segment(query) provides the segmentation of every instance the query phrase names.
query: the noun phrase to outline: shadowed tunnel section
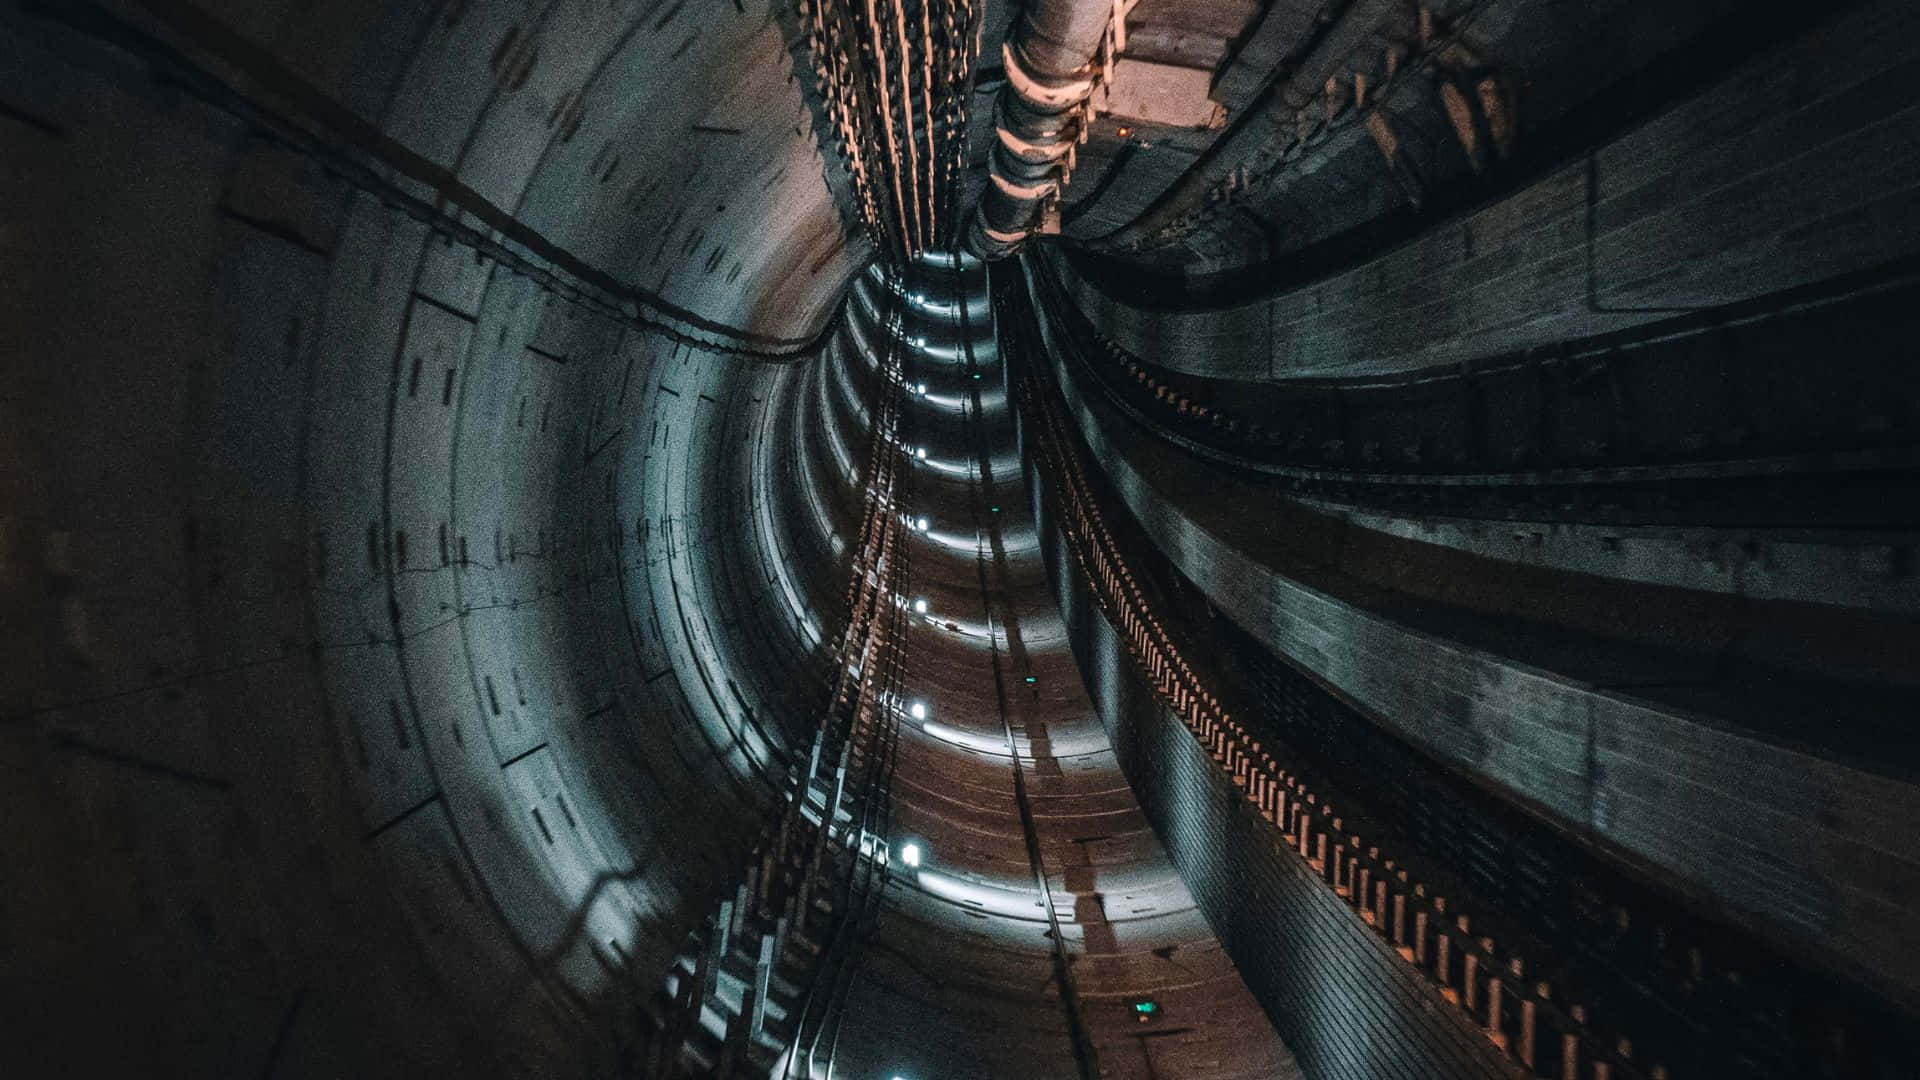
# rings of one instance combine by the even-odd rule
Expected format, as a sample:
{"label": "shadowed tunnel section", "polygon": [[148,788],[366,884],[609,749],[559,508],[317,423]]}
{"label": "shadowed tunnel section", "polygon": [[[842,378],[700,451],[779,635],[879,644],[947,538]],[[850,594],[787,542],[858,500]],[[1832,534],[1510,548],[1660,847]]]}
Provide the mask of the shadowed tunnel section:
{"label": "shadowed tunnel section", "polygon": [[[738,873],[800,731],[824,694],[822,641],[835,633],[850,483],[811,404],[829,394],[825,366],[791,356],[829,327],[865,249],[845,232],[780,26],[764,16],[610,6],[366,5],[350,13],[234,3],[226,11],[81,5],[4,16],[6,264],[36,268],[5,291],[7,611],[7,760],[8,862],[49,868],[8,878],[9,986],[32,986],[8,1054],[225,1074],[607,1073],[684,935]],[[76,1044],[74,1020],[115,1016],[115,1039]]]}
{"label": "shadowed tunnel section", "polygon": [[[1074,11],[1096,53],[1024,148],[995,100],[1060,93],[1002,62],[1066,2],[842,6],[830,35],[804,6],[661,0],[8,0],[0,5],[0,1053],[3,1075],[1256,1079],[1910,1077],[1920,1056],[1920,760],[1914,750],[1920,407],[1910,358],[1920,220],[1920,8],[1859,0],[1767,20],[1724,0],[1163,0]],[[1020,153],[1046,180],[995,204],[1028,250],[993,264],[943,250]],[[880,160],[901,125],[926,158]],[[884,12],[899,36],[849,44]]]}
{"label": "shadowed tunnel section", "polygon": [[[931,346],[915,364],[919,487],[937,518],[912,580],[937,612],[912,628],[920,686],[945,726],[907,731],[897,782],[899,823],[929,850],[924,873],[890,889],[851,1011],[908,1024],[928,1041],[906,1054],[892,1025],[852,1024],[839,1060],[957,1075],[1072,1074],[1064,1007],[1085,1009],[1083,1043],[1130,1076],[1195,1048],[1223,1062],[1207,1076],[1269,1076],[1287,1059],[1239,982],[1141,820],[1102,743],[1038,580],[1030,525],[995,532],[987,579],[971,538],[990,498],[1021,508],[1003,390],[968,376],[996,366],[981,267],[970,264],[972,338],[961,332],[952,268],[926,270],[920,307],[904,303],[845,225],[841,166],[822,158],[781,23],[733,10],[385,4],[321,15],[239,3],[224,10],[115,4],[5,13],[7,264],[35,267],[6,297],[5,336],[31,362],[6,364],[6,539],[7,685],[8,862],[46,870],[8,878],[9,984],[34,987],[7,1055],[87,1069],[165,1062],[225,1075],[601,1075],[636,1067],[659,1022],[661,980],[720,896],[730,895],[824,700],[882,355],[899,329]],[[1131,1002],[1158,996],[1179,1025],[1136,1040]],[[1086,956],[1075,996],[1047,983],[1065,948]],[[1013,804],[1005,717],[1028,776],[1025,816]],[[79,1018],[119,1016],[115,1040],[75,1042]],[[999,707],[976,693],[990,671],[1012,680]],[[972,463],[995,430],[992,468]]]}

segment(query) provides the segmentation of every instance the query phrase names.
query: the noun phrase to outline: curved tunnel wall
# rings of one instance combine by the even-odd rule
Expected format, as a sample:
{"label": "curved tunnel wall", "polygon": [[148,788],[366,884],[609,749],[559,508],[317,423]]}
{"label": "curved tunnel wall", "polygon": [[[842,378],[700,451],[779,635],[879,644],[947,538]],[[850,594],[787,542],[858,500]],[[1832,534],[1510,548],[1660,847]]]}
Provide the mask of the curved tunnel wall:
{"label": "curved tunnel wall", "polygon": [[[264,1075],[594,1075],[631,1068],[656,1023],[660,977],[740,872],[824,687],[888,315],[898,303],[848,224],[846,178],[815,149],[807,75],[784,11],[632,2],[187,3],[26,3],[0,11],[0,257],[16,275],[0,302],[0,602],[0,700],[5,864],[0,913],[13,926],[6,990],[26,1061]],[[1045,602],[1042,520],[1026,521],[1006,431],[997,353],[966,356],[941,305],[920,303],[925,505],[939,524],[915,540],[917,580],[940,607],[983,612],[912,629],[946,731],[903,731],[899,822],[937,852],[948,895],[895,883],[857,994],[862,1018],[912,1018],[928,1069],[1084,1073],[1090,1046],[1109,1075],[1274,1076],[1295,1063],[1254,1017],[1294,959],[1206,859],[1222,819],[1169,813],[1208,773],[1168,766],[1134,797],[1122,780],[1152,723],[1098,647],[1076,672],[1068,638],[1100,635],[1071,597],[1064,625]],[[1231,381],[1398,372],[1665,318],[1669,308],[1748,299],[1910,253],[1909,101],[1902,96],[1914,17],[1899,3],[1860,3],[1571,167],[1267,299],[1211,312],[1149,302],[1056,259],[1099,330],[1167,369]],[[1383,613],[1255,564],[1271,539],[1199,511],[1247,505],[1245,478],[1143,439],[1087,405],[1081,420],[1152,538],[1222,611],[1419,747],[1650,863],[1705,906],[1912,994],[1910,784],[1896,775],[1708,725],[1632,680],[1551,673],[1462,632],[1422,632],[1414,604]],[[1347,509],[1335,562],[1385,579],[1412,566],[1414,516]],[[1883,599],[1873,580],[1911,577],[1904,547],[1803,540],[1810,580]],[[1321,1039],[1304,1003],[1288,1030],[1305,1067],[1370,1073],[1420,1059],[1420,1046]],[[903,1035],[884,1021],[849,1031],[846,1061],[889,1074]],[[1635,594],[1587,563],[1530,581],[1615,599]],[[1684,568],[1693,537],[1632,535],[1692,583],[1722,572]],[[1702,788],[1748,810],[1729,835],[1689,816]],[[1124,1003],[1156,994],[1184,1027],[1143,1037]],[[989,707],[979,688],[1014,662],[1042,686]],[[1570,529],[1541,546],[1543,561],[1603,537]],[[1384,211],[1376,174],[1340,223]],[[1735,629],[1762,626],[1769,609],[1729,595]],[[1436,694],[1487,730],[1433,721]],[[1852,661],[1885,673],[1897,633]],[[1032,808],[1019,804],[1004,768],[1031,769]],[[978,947],[935,971],[921,961],[956,942]],[[1733,754],[1769,765],[1732,778],[1714,766]],[[1334,975],[1307,997],[1346,1000]],[[1458,680],[1422,679],[1410,655]],[[125,1016],[110,1041],[85,1026]]]}
{"label": "curved tunnel wall", "polygon": [[[1678,698],[1662,693],[1663,681],[1629,665],[1654,662],[1650,649],[1609,650],[1596,638],[1575,649],[1552,647],[1550,629],[1473,637],[1471,622],[1431,602],[1407,602],[1376,576],[1391,566],[1289,520],[1256,480],[1216,473],[1197,480],[1170,446],[1139,440],[1107,402],[1066,382],[1069,406],[1123,501],[1161,550],[1235,624],[1431,753],[1515,792],[1521,801],[1652,864],[1672,883],[1737,918],[1904,995],[1911,993],[1912,965],[1893,910],[1906,902],[1898,882],[1913,858],[1909,844],[1879,827],[1882,815],[1912,803],[1914,791],[1899,769],[1879,760],[1813,752],[1759,730],[1758,704],[1729,705],[1707,681],[1687,680],[1697,692]],[[1735,815],[1689,811],[1701,798],[1744,808]],[[1822,806],[1818,820],[1795,816],[1789,807]],[[1747,763],[1737,775],[1720,767],[1728,759]],[[1204,482],[1212,497],[1191,497]]]}
{"label": "curved tunnel wall", "polygon": [[[1136,551],[1154,551],[1141,574],[1178,598],[1156,614],[1176,626],[1232,714],[1326,805],[1339,805],[1358,846],[1375,843],[1491,942],[1502,942],[1498,958],[1617,1025],[1655,1062],[1702,1075],[1902,1074],[1914,1051],[1874,995],[1900,1000],[1910,964],[1899,954],[1902,918],[1875,914],[1901,901],[1905,844],[1879,824],[1912,800],[1898,768],[1774,742],[1731,721],[1650,696],[1658,683],[1578,676],[1512,658],[1520,636],[1478,643],[1436,604],[1400,603],[1386,586],[1355,581],[1405,560],[1336,530],[1325,536],[1244,474],[1203,472],[1105,398],[1053,325],[1047,360],[1091,459],[1099,462]],[[1364,946],[1327,955],[1303,969],[1278,953],[1319,949],[1352,924],[1301,919],[1328,888],[1295,868],[1247,801],[1258,787],[1228,785],[1158,698],[1136,687],[1126,645],[1089,606],[1070,559],[1055,558],[1055,585],[1129,777],[1272,1017],[1310,1070],[1350,1068],[1367,1056],[1346,1045],[1370,1009],[1396,1041],[1408,1038],[1423,1008],[1384,1004],[1405,990],[1403,964],[1369,969]],[[1322,993],[1301,991],[1304,969],[1338,979],[1362,1011],[1321,1012]],[[1393,1060],[1420,1060],[1440,1044],[1416,1033]],[[1593,641],[1548,659],[1604,659]],[[1560,741],[1585,722],[1586,755]],[[1596,696],[1585,716],[1564,702],[1578,693]],[[1553,793],[1569,772],[1586,795]],[[1421,929],[1405,959],[1423,969]],[[1439,952],[1440,985],[1460,985]],[[1475,670],[1487,662],[1510,665],[1501,676]],[[1651,957],[1664,948],[1683,958],[1678,965]],[[1820,806],[1817,825],[1795,814]],[[1739,1029],[1763,1016],[1766,1033]],[[1497,1022],[1512,1037],[1518,1016]]]}
{"label": "curved tunnel wall", "polygon": [[[1143,807],[1222,941],[1249,976],[1250,987],[1299,1059],[1303,1074],[1318,1077],[1506,1077],[1518,1075],[1477,1032],[1460,1022],[1438,992],[1395,954],[1391,943],[1356,920],[1351,909],[1302,860],[1272,843],[1271,827],[1220,770],[1136,670],[1121,637],[1094,597],[1056,530],[1045,530],[1047,563],[1073,652],[1084,672],[1117,757]],[[1033,508],[1042,518],[1049,514],[1048,494],[1032,473]]]}
{"label": "curved tunnel wall", "polygon": [[[1702,903],[1911,1004],[1916,966],[1908,923],[1913,847],[1883,824],[1914,800],[1903,718],[1911,709],[1911,522],[1903,511],[1914,410],[1899,336],[1912,253],[1910,154],[1915,114],[1901,74],[1911,65],[1910,5],[1865,2],[1829,12],[1600,144],[1510,188],[1489,172],[1486,202],[1340,261],[1309,258],[1269,285],[1249,269],[1232,297],[1152,289],[1153,269],[1068,253],[1035,260],[1030,277],[1058,276],[1071,303],[1042,299],[1056,351],[1094,357],[1060,370],[1082,428],[1128,505],[1172,562],[1251,637],[1431,753],[1629,855]],[[1189,404],[1235,411],[1259,424],[1213,441]],[[1778,458],[1789,480],[1738,480],[1723,464]],[[1597,480],[1645,469],[1652,499]],[[1091,378],[1103,343],[1119,350],[1111,379]],[[1554,470],[1596,480],[1586,491],[1540,479]],[[1518,483],[1508,494],[1462,493],[1505,477]],[[1677,479],[1696,466],[1714,474],[1689,485]],[[1234,442],[1267,448],[1243,454],[1215,452]],[[1074,304],[1092,337],[1070,328]]]}
{"label": "curved tunnel wall", "polygon": [[[1909,157],[1915,122],[1910,96],[1902,91],[1917,17],[1909,4],[1875,1],[1821,12],[1803,34],[1766,48],[1713,81],[1582,152],[1549,124],[1533,137],[1558,150],[1550,169],[1473,172],[1472,199],[1449,212],[1403,213],[1403,226],[1326,250],[1285,248],[1269,262],[1232,267],[1193,283],[1157,267],[1067,250],[1050,256],[1081,307],[1121,345],[1173,371],[1243,380],[1388,376],[1536,349],[1752,299],[1911,255],[1916,236]],[[1337,186],[1291,208],[1225,202],[1207,212],[1227,237],[1274,237],[1294,246],[1366,200]],[[1392,189],[1379,152],[1361,132],[1354,152],[1364,166],[1364,187]],[[1276,176],[1312,185],[1332,171],[1301,165]],[[1579,50],[1611,57],[1616,75],[1632,69],[1594,41],[1584,39]],[[1532,106],[1533,84],[1516,79],[1522,117]],[[1742,35],[1722,25],[1706,36],[1716,48]],[[1521,56],[1541,36],[1537,27],[1510,44]],[[1601,104],[1635,94],[1615,86],[1597,95]],[[1382,218],[1403,199],[1397,194],[1371,212]]]}
{"label": "curved tunnel wall", "polygon": [[[6,300],[8,452],[4,589],[32,619],[9,623],[7,734],[9,842],[47,875],[8,881],[5,907],[23,943],[25,1061],[174,1064],[193,1073],[603,1073],[630,1050],[681,937],[738,874],[793,730],[822,684],[820,640],[835,632],[835,541],[847,493],[810,505],[794,471],[825,439],[811,400],[819,365],[730,354],[698,343],[806,341],[820,333],[865,251],[847,237],[779,26],[762,14],[495,3],[302,12],[247,3],[212,12],[213,26],[107,5],[3,16],[7,261],[35,269]],[[127,1018],[119,1040],[80,1042],[72,1025],[102,1006]],[[344,154],[331,159],[241,108],[270,108]],[[722,102],[730,112],[688,117],[682,100]],[[639,283],[609,298],[601,280]]]}
{"label": "curved tunnel wall", "polygon": [[[661,977],[739,873],[824,681],[880,356],[892,296],[841,231],[832,184],[804,123],[788,139],[770,117],[805,116],[775,24],[723,12],[676,29],[672,13],[510,9],[427,9],[358,29],[242,7],[224,16],[261,55],[115,9],[82,24],[9,13],[6,101],[12,204],[8,255],[46,268],[8,315],[29,362],[9,366],[9,432],[28,432],[6,494],[7,590],[37,614],[17,642],[6,765],[37,784],[9,791],[7,810],[45,879],[9,883],[5,909],[27,942],[33,1040],[8,1052],[30,1062],[281,1075],[599,1075],[633,1066],[657,1020]],[[1019,528],[998,603],[1017,604],[1029,659],[1051,696],[1020,742],[1035,778],[1044,855],[1111,1075],[1276,1076],[1292,1064],[1259,1015],[1111,766]],[[850,1066],[1073,1071],[1031,875],[1004,775],[983,783],[978,755],[916,735],[903,819],[933,846],[953,894],[894,893],[842,1053]],[[962,406],[1004,418],[1005,393],[972,381],[945,307],[908,320],[929,341],[926,485],[950,550],[929,551],[924,586],[943,606],[983,603],[966,522],[979,474]],[[391,145],[327,156],[239,108],[264,101],[319,126],[325,110],[255,83],[285,64],[400,147],[445,170],[436,217]],[[954,730],[999,723],[969,703],[987,660],[977,636],[926,670]],[[684,116],[651,64],[739,82],[687,93],[735,103],[737,119]],[[134,1018],[120,1042],[80,1046],[73,1025],[98,1007]],[[574,89],[536,56],[605,43]],[[1139,1041],[1128,1001],[1160,999],[1180,1027]],[[759,359],[702,343],[751,349],[823,335],[819,353]],[[1009,908],[985,934],[958,895],[999,896]],[[923,1043],[903,1055],[891,1019],[918,1015]],[[186,67],[213,81],[155,94]],[[918,960],[968,940],[940,973]],[[610,295],[594,272],[645,288]],[[920,628],[933,654],[951,631]],[[990,329],[974,358],[994,369]]]}

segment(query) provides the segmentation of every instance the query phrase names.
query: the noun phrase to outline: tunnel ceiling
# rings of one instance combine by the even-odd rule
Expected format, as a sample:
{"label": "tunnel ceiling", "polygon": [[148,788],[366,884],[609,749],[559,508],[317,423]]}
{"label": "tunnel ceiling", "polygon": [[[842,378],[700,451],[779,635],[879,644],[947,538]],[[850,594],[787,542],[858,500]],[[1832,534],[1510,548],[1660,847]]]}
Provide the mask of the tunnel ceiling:
{"label": "tunnel ceiling", "polygon": [[1299,1077],[1908,1075],[1920,983],[1911,715],[1915,685],[1912,314],[1915,13],[1892,0],[1762,16],[1724,0],[1067,0],[694,5],[672,0],[419,0],[316,5],[267,0],[29,0],[0,8],[0,850],[0,970],[11,1017],[0,1073],[290,1076]]}

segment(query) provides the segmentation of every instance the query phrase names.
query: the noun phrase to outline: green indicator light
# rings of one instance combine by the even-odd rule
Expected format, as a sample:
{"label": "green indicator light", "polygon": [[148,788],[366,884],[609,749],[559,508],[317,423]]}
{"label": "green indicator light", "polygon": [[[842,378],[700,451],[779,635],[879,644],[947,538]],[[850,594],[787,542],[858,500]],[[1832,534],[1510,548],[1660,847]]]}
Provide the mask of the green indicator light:
{"label": "green indicator light", "polygon": [[1037,683],[1037,678],[1031,675],[1024,678],[1027,684],[1033,684]]}
{"label": "green indicator light", "polygon": [[972,376],[973,379],[978,380],[982,378],[982,375],[979,373],[974,373]]}
{"label": "green indicator light", "polygon": [[1158,1012],[1158,1004],[1152,1001],[1138,1001],[1133,1004],[1133,1011],[1143,1019],[1150,1018]]}
{"label": "green indicator light", "polygon": [[994,513],[999,513],[1001,508],[997,505],[995,505],[990,507],[990,511]]}

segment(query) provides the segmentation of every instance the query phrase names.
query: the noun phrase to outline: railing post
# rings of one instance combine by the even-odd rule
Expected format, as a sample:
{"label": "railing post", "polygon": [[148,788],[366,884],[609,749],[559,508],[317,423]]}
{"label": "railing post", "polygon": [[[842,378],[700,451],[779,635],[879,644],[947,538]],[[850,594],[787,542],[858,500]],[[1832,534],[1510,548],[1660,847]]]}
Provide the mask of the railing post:
{"label": "railing post", "polygon": [[[1522,1064],[1530,1071],[1535,1068],[1537,1061],[1537,1005],[1532,999],[1523,999],[1520,1011],[1520,1026],[1517,1053]],[[1543,1000],[1550,1000],[1550,988],[1547,983],[1542,982],[1535,985],[1535,996]],[[1512,970],[1517,979],[1521,975],[1521,961],[1517,958],[1513,961]]]}
{"label": "railing post", "polygon": [[[1423,907],[1416,911],[1413,947],[1413,957],[1416,964],[1424,967],[1427,959],[1428,913]],[[1424,885],[1416,885],[1415,890],[1415,898],[1424,898],[1425,893]]]}
{"label": "railing post", "polygon": [[1394,910],[1393,919],[1393,940],[1403,953],[1411,955],[1406,949],[1406,908],[1407,902],[1406,887],[1408,880],[1408,873],[1404,869],[1396,872],[1401,888],[1395,892],[1393,899]]}
{"label": "railing post", "polygon": [[712,973],[714,949],[713,950],[714,935],[709,933],[696,958],[693,976],[691,981],[693,1002],[696,1008],[704,1000]]}
{"label": "railing post", "polygon": [[729,1017],[726,1025],[721,1060],[717,1073],[721,1080],[733,1080],[737,1069],[746,1057],[745,1049],[749,1036],[750,1013],[757,1007],[753,986],[748,986],[743,991],[741,1011]]}
{"label": "railing post", "polygon": [[772,975],[776,959],[776,934],[764,934],[761,938],[753,988],[753,1005],[747,1034],[749,1041],[763,1030]]}
{"label": "railing post", "polygon": [[656,1062],[655,1077],[659,1080],[670,1080],[675,1072],[689,1016],[700,1005],[695,993],[695,987],[700,977],[697,972],[693,979],[681,981],[678,987],[673,1008],[663,1031]]}
{"label": "railing post", "polygon": [[[1477,981],[1479,957],[1476,951],[1468,944],[1463,949],[1463,972],[1461,990],[1464,1006],[1470,1016],[1475,1012],[1478,1004],[1478,990]],[[1458,918],[1457,925],[1463,936],[1468,933],[1468,920],[1464,915]]]}
{"label": "railing post", "polygon": [[[1561,1080],[1578,1080],[1580,1057],[1580,1038],[1578,1032],[1568,1032],[1561,1035]],[[1584,1028],[1586,1015],[1584,1006],[1575,1004],[1570,1008],[1570,1015],[1575,1025]]]}
{"label": "railing post", "polygon": [[[1504,1048],[1506,1044],[1502,1012],[1505,983],[1497,973],[1497,968],[1490,965],[1487,971],[1488,990],[1487,999],[1487,1016],[1485,1027],[1489,1037],[1495,1044]],[[1491,951],[1494,944],[1490,938],[1481,938],[1480,943],[1482,948]]]}

